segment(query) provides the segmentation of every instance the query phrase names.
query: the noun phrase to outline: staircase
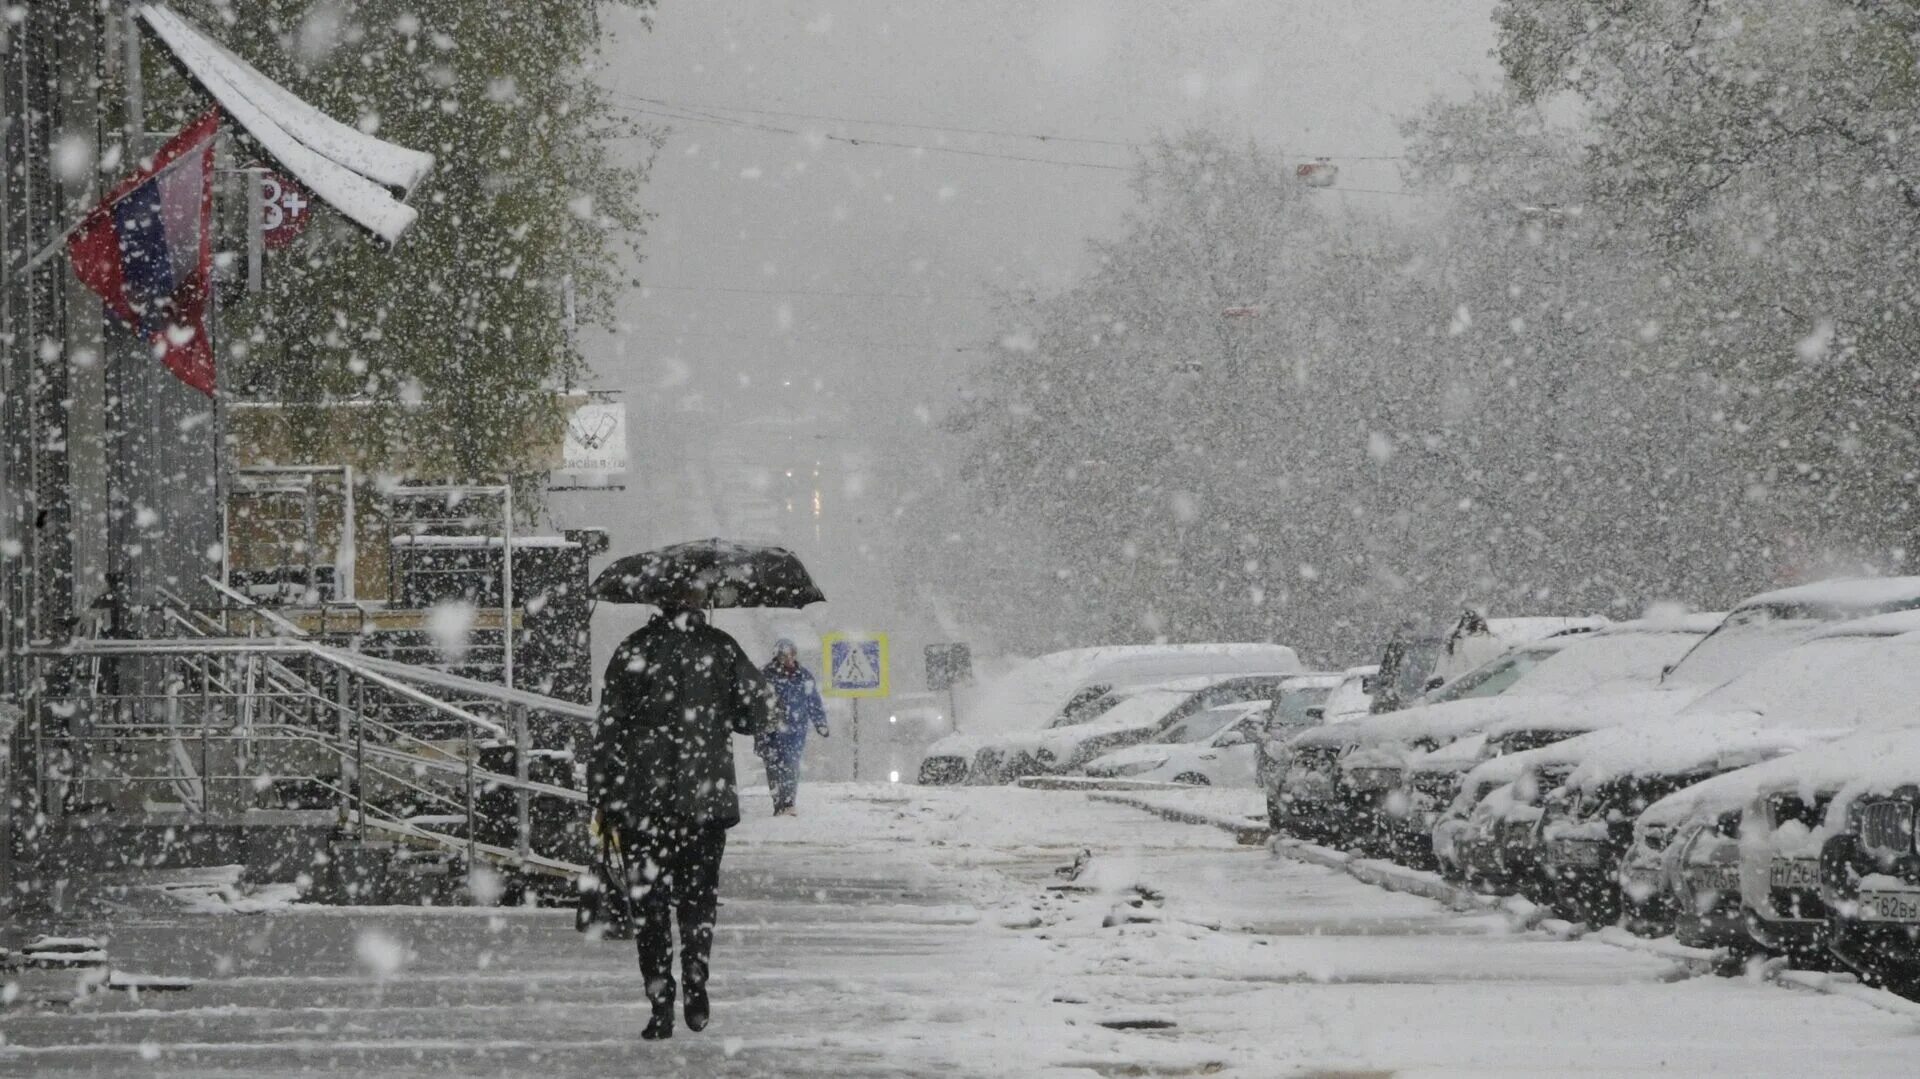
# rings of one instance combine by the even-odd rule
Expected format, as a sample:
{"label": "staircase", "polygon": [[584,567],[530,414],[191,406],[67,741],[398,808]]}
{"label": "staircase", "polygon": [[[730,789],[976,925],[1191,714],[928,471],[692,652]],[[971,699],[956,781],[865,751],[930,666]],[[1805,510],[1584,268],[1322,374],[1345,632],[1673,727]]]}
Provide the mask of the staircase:
{"label": "staircase", "polygon": [[585,800],[565,749],[535,752],[531,731],[561,732],[566,741],[584,743],[593,708],[396,661],[366,656],[303,638],[297,627],[258,619],[275,637],[218,637],[219,624],[183,608],[171,616],[181,638],[138,640],[91,639],[25,651],[30,677],[15,747],[24,847],[50,864],[94,869],[240,861],[256,879],[302,879],[314,897],[344,902],[453,901],[476,894],[474,869],[484,866],[508,890],[569,890],[586,857]]}

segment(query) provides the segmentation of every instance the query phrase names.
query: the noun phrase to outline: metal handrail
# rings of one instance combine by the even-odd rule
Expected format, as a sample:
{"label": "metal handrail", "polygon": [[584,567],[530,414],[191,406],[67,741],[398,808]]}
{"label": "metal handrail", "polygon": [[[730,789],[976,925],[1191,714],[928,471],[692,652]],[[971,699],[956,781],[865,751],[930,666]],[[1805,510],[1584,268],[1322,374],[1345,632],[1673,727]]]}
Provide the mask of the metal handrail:
{"label": "metal handrail", "polygon": [[359,665],[406,681],[469,694],[491,700],[503,705],[519,706],[572,719],[591,721],[596,718],[597,711],[593,705],[567,701],[523,690],[379,657],[342,652],[327,646],[318,647],[352,658]]}
{"label": "metal handrail", "polygon": [[[470,866],[479,855],[553,873],[571,865],[532,852],[529,807],[533,796],[584,805],[585,792],[529,779],[527,712],[546,712],[572,719],[591,718],[591,707],[352,653],[296,638],[200,638],[184,639],[78,639],[57,647],[42,644],[22,650],[23,657],[86,662],[96,673],[83,681],[94,686],[102,660],[111,658],[164,659],[182,663],[197,692],[100,694],[90,688],[49,694],[43,682],[35,691],[35,792],[76,783],[138,781],[194,783],[181,801],[209,808],[212,783],[248,778],[209,770],[208,744],[308,744],[339,756],[337,784],[326,773],[294,775],[340,795],[342,820],[361,828],[376,826],[447,847],[465,846]],[[46,730],[44,709],[60,702],[92,699],[117,702],[178,701],[197,708],[194,724],[91,724],[82,734]],[[193,775],[93,775],[68,770],[95,743],[183,742],[183,736],[199,743],[199,764],[184,759],[179,765]],[[376,825],[370,815],[388,812],[366,800],[369,780],[462,812],[465,840],[398,822]],[[503,705],[512,716],[517,775],[480,770],[475,735],[505,736],[504,726],[413,687],[410,683],[473,694]],[[480,786],[514,792],[518,808],[514,851],[479,843],[475,802]],[[378,717],[366,694],[376,687],[390,698],[377,708],[416,707],[462,724],[464,747],[431,740]],[[415,782],[425,771],[458,778],[465,790]],[[330,690],[315,669],[335,671],[340,680]],[[51,772],[39,771],[56,759],[63,765]]]}
{"label": "metal handrail", "polygon": [[363,663],[359,655],[303,641],[283,638],[178,639],[139,640],[77,639],[61,646],[30,646],[22,653],[31,656],[67,657],[148,656],[222,654],[305,655],[321,659],[426,708],[437,711],[499,739],[510,735],[505,727],[422,692]]}

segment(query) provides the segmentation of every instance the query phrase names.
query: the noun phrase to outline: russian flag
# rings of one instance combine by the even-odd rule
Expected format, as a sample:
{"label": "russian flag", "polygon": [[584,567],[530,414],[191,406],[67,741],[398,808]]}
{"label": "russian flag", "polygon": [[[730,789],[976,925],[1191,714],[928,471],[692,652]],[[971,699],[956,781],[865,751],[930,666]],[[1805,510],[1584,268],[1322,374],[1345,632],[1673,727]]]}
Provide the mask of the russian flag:
{"label": "russian flag", "polygon": [[220,123],[220,112],[214,108],[169,140],[145,168],[122,181],[78,226],[68,241],[69,258],[78,278],[102,299],[107,309],[152,346],[156,358],[184,383],[211,396],[215,386],[215,362],[207,321],[212,282],[214,146]]}

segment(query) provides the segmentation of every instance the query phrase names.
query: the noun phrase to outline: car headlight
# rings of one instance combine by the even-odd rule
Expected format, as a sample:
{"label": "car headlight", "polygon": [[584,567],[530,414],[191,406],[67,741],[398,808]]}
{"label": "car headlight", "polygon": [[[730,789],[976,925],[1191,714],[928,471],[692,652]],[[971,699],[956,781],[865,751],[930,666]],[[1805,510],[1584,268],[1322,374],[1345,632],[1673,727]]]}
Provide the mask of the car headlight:
{"label": "car headlight", "polygon": [[1057,760],[1056,755],[1052,749],[1048,748],[1041,748],[1038,752],[1037,756],[1039,761],[1043,764],[1051,765]]}

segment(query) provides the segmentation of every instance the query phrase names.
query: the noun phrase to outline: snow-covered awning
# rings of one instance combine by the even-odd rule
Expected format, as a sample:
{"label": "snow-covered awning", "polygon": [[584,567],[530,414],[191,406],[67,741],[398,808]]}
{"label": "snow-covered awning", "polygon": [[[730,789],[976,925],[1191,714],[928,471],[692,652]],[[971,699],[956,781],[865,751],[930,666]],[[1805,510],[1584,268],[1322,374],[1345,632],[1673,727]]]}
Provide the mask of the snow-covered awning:
{"label": "snow-covered awning", "polygon": [[395,198],[389,188],[406,194],[425,177],[435,163],[432,155],[388,143],[334,120],[284,89],[163,4],[142,4],[139,16],[189,75],[262,147],[318,198],[392,245],[417,219],[417,211]]}

